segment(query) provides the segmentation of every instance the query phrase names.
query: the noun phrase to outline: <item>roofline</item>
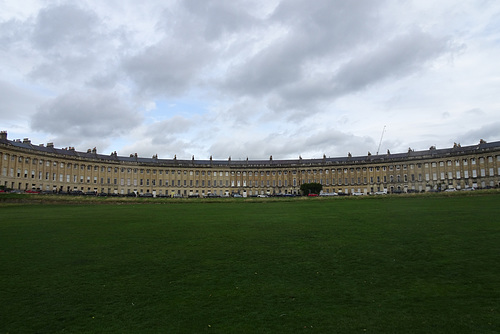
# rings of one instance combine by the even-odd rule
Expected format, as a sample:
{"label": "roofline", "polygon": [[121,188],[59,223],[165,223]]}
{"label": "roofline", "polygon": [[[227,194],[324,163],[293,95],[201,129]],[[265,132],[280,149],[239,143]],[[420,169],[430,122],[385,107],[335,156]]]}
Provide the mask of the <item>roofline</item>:
{"label": "roofline", "polygon": [[456,144],[451,148],[437,149],[431,146],[428,150],[416,151],[410,149],[405,153],[400,153],[392,154],[388,152],[386,154],[359,156],[335,157],[332,158],[324,156],[318,159],[282,159],[274,160],[271,155],[270,160],[233,160],[229,158],[226,160],[213,160],[211,157],[209,160],[181,159],[160,159],[156,156],[149,158],[140,157],[135,154],[128,156],[119,156],[115,151],[109,155],[99,154],[95,148],[86,152],[76,151],[73,147],[65,148],[55,148],[51,142],[46,145],[33,145],[29,139],[19,140],[11,140],[7,139],[7,133],[3,130],[0,134],[0,144],[13,147],[19,149],[33,151],[43,154],[53,154],[68,158],[99,160],[107,162],[122,163],[134,163],[139,165],[184,166],[203,167],[207,166],[246,167],[262,167],[267,166],[271,167],[288,166],[336,165],[343,164],[365,164],[384,163],[390,161],[407,161],[441,157],[447,157],[464,155],[479,151],[491,151],[500,150],[500,141],[497,141],[488,143],[482,140],[479,144],[467,146],[461,146]]}

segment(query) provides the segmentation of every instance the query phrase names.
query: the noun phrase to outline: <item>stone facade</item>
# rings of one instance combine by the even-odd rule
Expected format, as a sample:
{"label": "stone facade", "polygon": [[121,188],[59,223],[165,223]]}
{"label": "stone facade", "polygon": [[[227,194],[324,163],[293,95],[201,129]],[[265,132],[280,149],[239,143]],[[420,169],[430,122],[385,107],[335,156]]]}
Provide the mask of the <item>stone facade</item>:
{"label": "stone facade", "polygon": [[323,184],[323,192],[362,193],[366,194],[379,191],[396,192],[418,192],[435,190],[498,187],[500,182],[500,142],[487,143],[483,141],[476,145],[462,147],[456,144],[451,148],[443,149],[430,148],[424,151],[409,150],[405,153],[372,155],[354,157],[350,154],[346,157],[336,158],[277,160],[231,160],[200,160],[160,159],[156,156],[149,158],[142,158],[134,154],[127,157],[117,155],[115,151],[109,155],[98,154],[95,148],[82,153],[70,147],[58,149],[51,143],[44,145],[33,145],[29,139],[19,140],[9,140],[5,131],[0,136],[0,185],[10,189],[28,190],[32,189],[65,192],[76,190],[111,194],[146,193],[157,195],[203,196],[208,194],[225,195],[236,193],[246,196],[261,194],[297,194],[302,183],[316,182]]}

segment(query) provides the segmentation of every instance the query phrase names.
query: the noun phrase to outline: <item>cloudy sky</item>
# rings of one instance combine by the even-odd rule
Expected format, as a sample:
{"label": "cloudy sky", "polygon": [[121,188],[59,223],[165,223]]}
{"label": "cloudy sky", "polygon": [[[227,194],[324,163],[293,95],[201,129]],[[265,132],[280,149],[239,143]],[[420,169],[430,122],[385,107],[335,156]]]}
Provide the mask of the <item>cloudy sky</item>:
{"label": "cloudy sky", "polygon": [[53,142],[56,147],[73,146],[82,151],[96,147],[99,153],[108,154],[150,156],[206,159],[211,156],[218,159],[298,158],[317,158],[376,153],[385,126],[380,152],[405,152],[409,147],[418,150],[434,145],[439,148],[450,147],[456,142],[466,146],[483,140],[500,141],[500,0],[355,0],[182,0],[177,1],[95,0],[66,1],[0,0],[0,129],[8,131],[9,139],[29,137],[35,144]]}

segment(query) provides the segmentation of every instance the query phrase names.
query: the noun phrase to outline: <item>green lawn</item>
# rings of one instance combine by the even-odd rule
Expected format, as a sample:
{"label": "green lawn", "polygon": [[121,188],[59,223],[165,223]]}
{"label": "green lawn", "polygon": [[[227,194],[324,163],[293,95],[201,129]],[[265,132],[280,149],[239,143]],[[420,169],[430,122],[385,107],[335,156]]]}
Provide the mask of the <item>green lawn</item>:
{"label": "green lawn", "polygon": [[0,209],[0,333],[299,333],[500,333],[500,194],[480,196],[436,196],[314,199],[285,201],[196,201],[98,205],[88,204],[3,204]]}

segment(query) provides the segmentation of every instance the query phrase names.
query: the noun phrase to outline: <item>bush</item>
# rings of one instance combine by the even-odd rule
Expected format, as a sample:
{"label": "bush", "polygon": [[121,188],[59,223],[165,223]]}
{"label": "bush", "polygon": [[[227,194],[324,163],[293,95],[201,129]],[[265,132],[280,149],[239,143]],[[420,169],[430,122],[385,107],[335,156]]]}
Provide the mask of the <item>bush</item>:
{"label": "bush", "polygon": [[318,194],[320,193],[322,189],[322,185],[318,183],[305,183],[300,186],[300,188],[301,192],[306,196],[310,194]]}

